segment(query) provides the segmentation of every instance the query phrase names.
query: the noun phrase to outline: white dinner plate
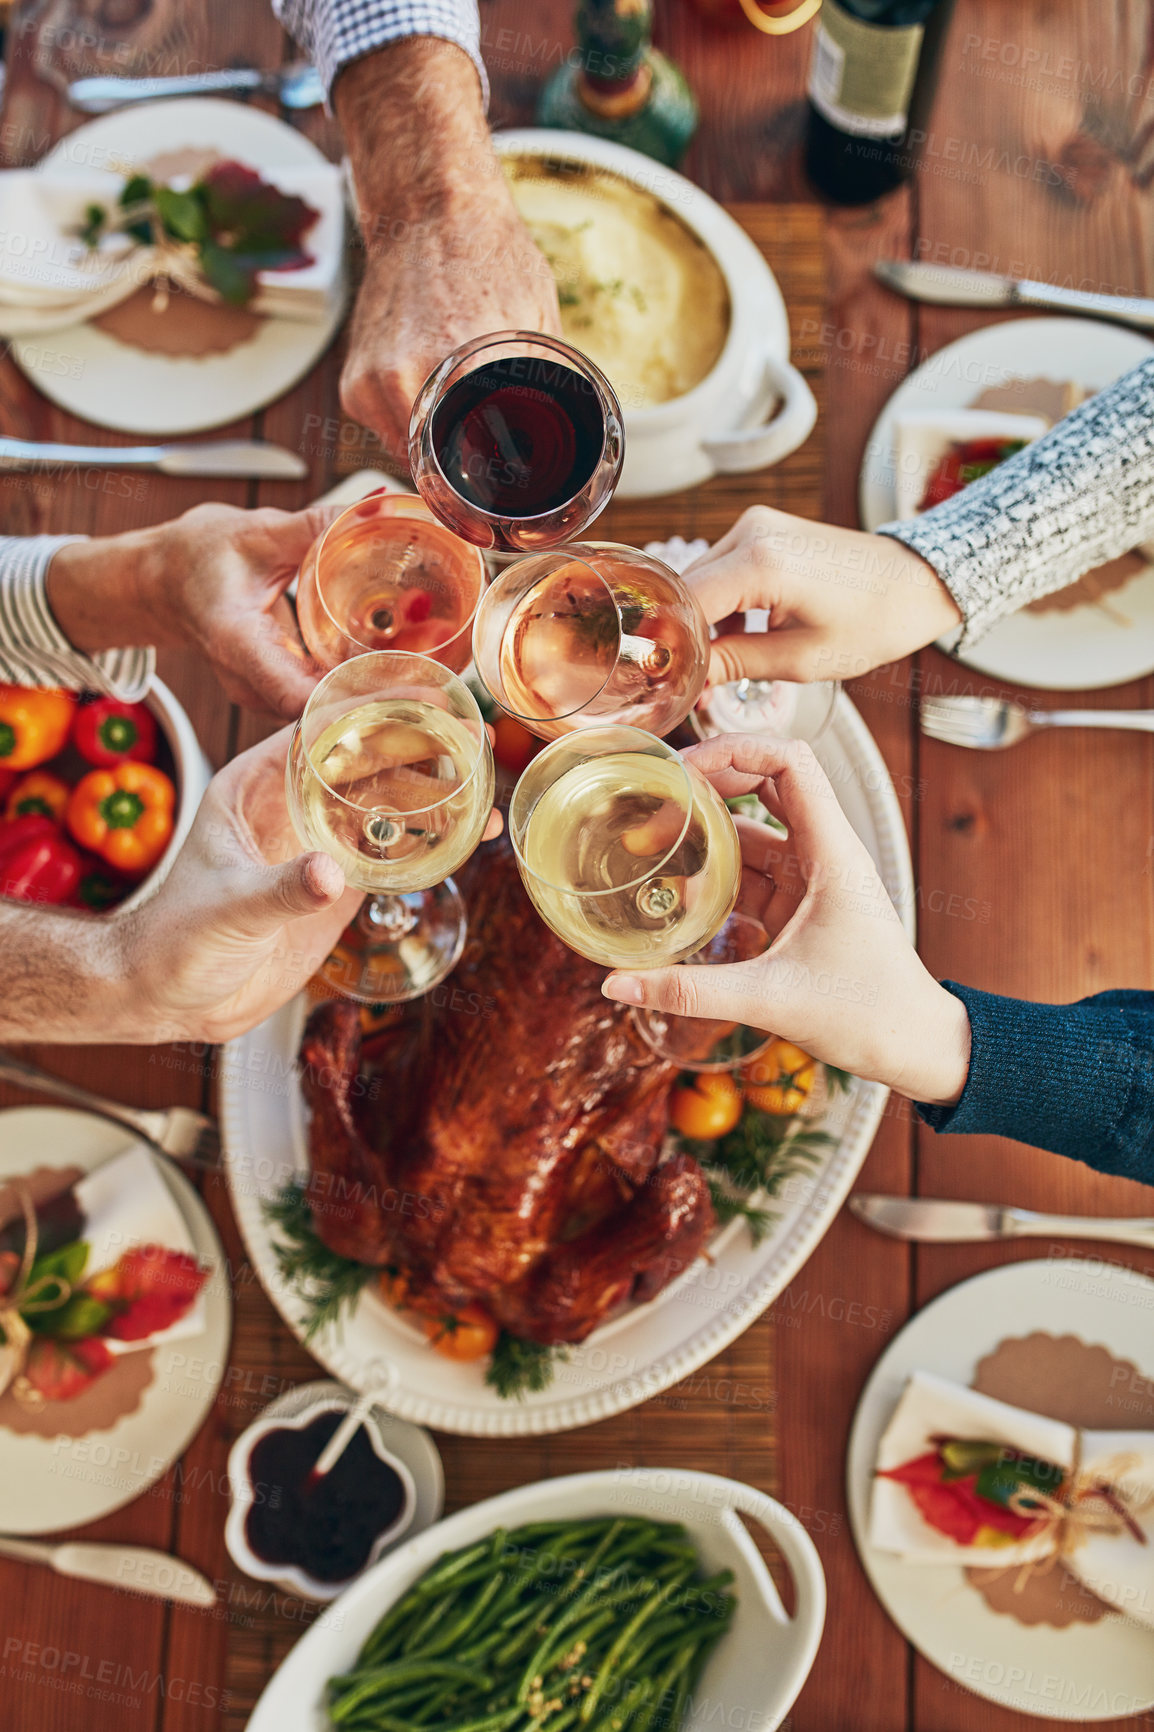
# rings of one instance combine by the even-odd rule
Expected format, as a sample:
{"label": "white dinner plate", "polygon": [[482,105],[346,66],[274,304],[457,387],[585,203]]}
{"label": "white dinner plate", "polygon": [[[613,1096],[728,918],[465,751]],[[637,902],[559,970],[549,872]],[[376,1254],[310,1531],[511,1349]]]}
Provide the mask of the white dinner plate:
{"label": "white dinner plate", "polygon": [[[982,391],[1018,379],[1069,380],[1094,393],[1154,354],[1154,342],[1138,333],[1105,323],[1079,318],[1026,318],[982,327],[940,350],[907,377],[886,403],[872,430],[864,453],[859,485],[859,510],[864,529],[871,531],[896,517],[894,422],[907,413],[967,408]],[[993,678],[1019,685],[1064,690],[1094,689],[1124,683],[1154,671],[1154,565],[1106,598],[1109,606],[1085,605],[1065,611],[1019,612],[1002,620],[959,657],[965,664]]]}
{"label": "white dinner plate", "polygon": [[[836,1140],[816,1166],[788,1179],[774,1204],[775,1226],[757,1248],[740,1220],[717,1233],[708,1253],[652,1302],[632,1307],[598,1329],[558,1365],[549,1390],[505,1402],[483,1383],[483,1366],[452,1363],[430,1349],[421,1333],[366,1289],[342,1328],[327,1328],[314,1338],[309,1348],[330,1373],[360,1390],[384,1358],[397,1372],[388,1404],[401,1417],[447,1431],[492,1437],[553,1432],[593,1422],[647,1400],[713,1357],[769,1305],[809,1256],[839,1209],[878,1128],[887,1093],[880,1085],[855,1080],[847,1092],[832,1099],[822,1125]],[[224,1050],[221,1080],[221,1120],[232,1203],[252,1261],[271,1298],[298,1339],[303,1338],[302,1301],[280,1280],[263,1205],[292,1177],[307,1173],[306,1119],[294,1065],[308,1005],[303,996]],[[913,933],[912,874],[903,820],[885,764],[857,710],[842,693],[829,727],[815,747],[847,814],[874,857],[887,890]]]}
{"label": "white dinner plate", "polygon": [[[0,1426],[0,1531],[10,1534],[44,1534],[90,1523],[133,1501],[164,1475],[199,1430],[213,1404],[228,1358],[232,1308],[227,1262],[213,1224],[195,1189],[173,1165],[157,1158],[157,1167],[183,1214],[199,1259],[215,1270],[204,1289],[205,1323],[202,1331],[153,1349],[153,1376],[137,1409],[116,1421],[112,1427],[79,1438],[18,1435]],[[44,1166],[92,1168],[135,1142],[131,1134],[110,1122],[68,1107],[34,1106],[0,1110],[0,1182]]]}
{"label": "white dinner plate", "polygon": [[[156,437],[183,435],[223,426],[248,416],[285,393],[311,368],[331,343],[344,314],[344,287],[327,318],[313,322],[265,317],[255,337],[227,352],[199,357],[161,355],[129,346],[89,323],[11,342],[12,355],[37,389],[62,408],[103,428]],[[328,160],[307,138],[260,110],[222,99],[190,98],[126,106],[79,127],[56,145],[44,162],[103,168],[146,161],[160,153],[192,147],[217,149],[258,170],[315,166]]]}
{"label": "white dinner plate", "polygon": [[1154,1373],[1154,1280],[1115,1263],[1088,1259],[1042,1258],[998,1267],[949,1289],[912,1318],[877,1362],[861,1396],[850,1437],[847,1472],[850,1520],[861,1561],[882,1604],[908,1640],[953,1682],[1011,1710],[1056,1719],[1087,1722],[1146,1713],[1154,1704],[1154,1635],[1149,1628],[1112,1616],[1093,1624],[1027,1626],[992,1610],[955,1565],[912,1565],[870,1546],[868,1536],[870,1488],[878,1444],[911,1372],[922,1369],[968,1385],[979,1361],[1004,1340],[1038,1332],[1074,1336],[1135,1364],[1144,1378]]}

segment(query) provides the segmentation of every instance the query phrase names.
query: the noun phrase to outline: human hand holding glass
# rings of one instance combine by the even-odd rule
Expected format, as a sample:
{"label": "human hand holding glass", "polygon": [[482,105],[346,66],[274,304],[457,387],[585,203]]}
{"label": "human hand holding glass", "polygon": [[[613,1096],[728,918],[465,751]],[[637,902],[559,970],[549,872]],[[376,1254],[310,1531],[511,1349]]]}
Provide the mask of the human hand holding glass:
{"label": "human hand holding glass", "polygon": [[453,673],[425,657],[390,650],[355,657],[330,672],[315,689],[294,732],[285,773],[288,800],[296,829],[307,846],[329,853],[341,867],[347,882],[371,893],[352,928],[322,972],[333,988],[364,1003],[396,1002],[422,995],[444,977],[458,960],[465,936],[464,907],[449,875],[469,857],[487,830],[494,791],[494,769],[487,731],[473,696]]}
{"label": "human hand holding glass", "polygon": [[823,1061],[922,1101],[944,1104],[957,1100],[965,1083],[969,1059],[969,1023],[963,1004],[930,976],[910,942],[866,848],[850,824],[811,749],[803,743],[729,736],[690,749],[685,756],[725,799],[752,792],[789,828],[787,840],[764,824],[738,818],[742,860],[740,910],[764,926],[772,942],[761,956],[731,965],[609,974],[602,988],[606,996],[619,1002],[681,1016],[738,1022],[772,1031]]}

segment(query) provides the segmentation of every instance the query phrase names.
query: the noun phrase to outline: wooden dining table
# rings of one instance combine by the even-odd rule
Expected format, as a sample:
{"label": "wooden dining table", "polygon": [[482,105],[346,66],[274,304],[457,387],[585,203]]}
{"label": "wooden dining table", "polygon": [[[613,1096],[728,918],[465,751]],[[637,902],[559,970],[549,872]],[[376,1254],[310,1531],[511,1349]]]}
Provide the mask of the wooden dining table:
{"label": "wooden dining table", "polygon": [[[684,172],[735,211],[776,269],[790,303],[795,357],[818,392],[822,418],[808,445],[772,471],[714,481],[684,496],[614,503],[605,522],[620,539],[720,534],[746,505],[759,501],[853,525],[866,435],[883,404],[918,360],[999,315],[909,302],[883,288],[871,272],[876,259],[917,257],[1123,293],[1154,295],[1154,18],[1146,1],[956,0],[917,172],[907,187],[864,209],[823,207],[800,166],[811,29],[768,38],[678,0],[656,0],[656,39],[686,70],[702,114]],[[449,1507],[573,1467],[651,1462],[737,1473],[779,1496],[813,1535],[828,1577],[829,1607],[823,1646],[788,1723],[794,1732],[1009,1732],[1029,1718],[987,1703],[913,1653],[870,1589],[848,1529],[844,1483],[847,1434],[864,1379],[903,1321],[946,1288],[996,1264],[1070,1249],[1055,1243],[910,1246],[876,1235],[843,1209],[780,1300],[713,1367],[630,1413],[568,1435],[494,1441],[442,1436]],[[1011,995],[1063,1002],[1114,986],[1154,988],[1154,740],[1135,734],[1064,731],[988,755],[937,744],[919,732],[918,695],[927,689],[1005,690],[931,649],[854,681],[848,689],[882,749],[909,828],[920,952],[933,973]],[[220,1586],[211,1615],[60,1578],[26,1564],[0,1563],[0,1725],[8,1732],[184,1732],[243,1727],[257,1693],[312,1615],[298,1601],[250,1594],[223,1549],[228,1444],[273,1395],[317,1371],[265,1300],[246,1258],[221,1177],[198,1178],[228,1255],[237,1314],[231,1357],[215,1409],[182,1458],[153,1490],[83,1533],[177,1552]],[[295,55],[265,0],[18,0],[9,18],[0,147],[8,166],[29,164],[81,121],[62,94],[69,78],[87,70],[179,72],[184,66],[277,65]],[[340,413],[340,341],[294,390],[233,429],[303,451],[310,476],[299,484],[108,478],[98,469],[0,479],[3,533],[116,532],[163,520],[210,496],[240,505],[300,506],[376,455],[373,441]],[[936,1136],[897,1098],[890,1100],[858,1183],[869,1190],[985,1200],[1078,1214],[1154,1213],[1144,1187],[996,1137]],[[539,85],[573,43],[568,0],[480,0],[495,126],[530,123]],[[133,1104],[214,1106],[216,1061],[202,1050],[30,1046],[37,1063]],[[164,653],[160,664],[217,766],[271,725],[228,706],[207,667],[192,653]],[[124,443],[57,410],[9,357],[0,359],[0,432],[35,438]],[[1154,707],[1154,678],[1077,696],[1088,707]],[[282,117],[338,155],[336,121],[317,110]],[[1154,1256],[1115,1245],[1109,1261],[1154,1273]],[[107,1689],[69,1690],[77,1676],[105,1679]],[[1154,1724],[1142,1715],[1108,1722],[1127,1729]],[[1047,707],[1057,693],[1013,694]]]}

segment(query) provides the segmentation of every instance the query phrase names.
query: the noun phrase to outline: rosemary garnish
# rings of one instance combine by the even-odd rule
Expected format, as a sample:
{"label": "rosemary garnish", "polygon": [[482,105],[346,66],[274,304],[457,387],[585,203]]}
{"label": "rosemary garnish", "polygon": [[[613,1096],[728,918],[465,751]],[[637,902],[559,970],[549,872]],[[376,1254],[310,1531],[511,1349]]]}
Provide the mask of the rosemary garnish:
{"label": "rosemary garnish", "polygon": [[267,1219],[278,1228],[280,1238],[272,1243],[279,1272],[305,1304],[304,1340],[307,1345],[324,1327],[341,1323],[345,1311],[352,1308],[366,1284],[379,1272],[371,1266],[356,1262],[328,1249],[318,1235],[304,1185],[298,1180],[292,1180],[273,1198],[262,1204]]}
{"label": "rosemary garnish", "polygon": [[557,1362],[568,1358],[567,1350],[562,1347],[547,1345],[516,1337],[502,1330],[495,1347],[483,1381],[503,1399],[523,1399],[527,1393],[541,1393],[550,1386]]}

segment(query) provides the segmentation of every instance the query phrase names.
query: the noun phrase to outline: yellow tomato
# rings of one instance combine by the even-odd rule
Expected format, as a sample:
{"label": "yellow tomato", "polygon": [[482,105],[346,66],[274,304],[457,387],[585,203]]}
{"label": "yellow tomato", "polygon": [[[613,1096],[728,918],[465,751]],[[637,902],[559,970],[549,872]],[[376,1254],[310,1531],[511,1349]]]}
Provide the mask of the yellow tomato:
{"label": "yellow tomato", "polygon": [[745,1099],[754,1106],[770,1114],[792,1115],[800,1111],[813,1088],[817,1072],[817,1061],[798,1047],[782,1039],[774,1039],[766,1052],[750,1063],[742,1074]]}
{"label": "yellow tomato", "polygon": [[422,1318],[422,1325],[431,1345],[445,1357],[458,1361],[471,1361],[485,1357],[492,1352],[497,1343],[499,1328],[495,1320],[479,1304],[471,1303],[464,1306],[457,1312]]}
{"label": "yellow tomato", "polygon": [[377,1278],[378,1287],[384,1302],[392,1308],[398,1310],[405,1310],[409,1294],[409,1277],[407,1271],[387,1268],[382,1269]]}
{"label": "yellow tomato", "polygon": [[744,1104],[742,1092],[728,1073],[704,1073],[697,1076],[692,1084],[680,1086],[673,1091],[670,1104],[670,1122],[678,1132],[693,1139],[713,1139],[724,1135],[734,1128],[740,1120]]}

